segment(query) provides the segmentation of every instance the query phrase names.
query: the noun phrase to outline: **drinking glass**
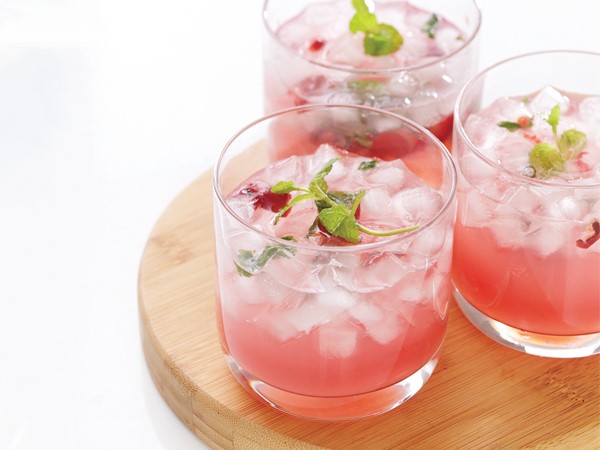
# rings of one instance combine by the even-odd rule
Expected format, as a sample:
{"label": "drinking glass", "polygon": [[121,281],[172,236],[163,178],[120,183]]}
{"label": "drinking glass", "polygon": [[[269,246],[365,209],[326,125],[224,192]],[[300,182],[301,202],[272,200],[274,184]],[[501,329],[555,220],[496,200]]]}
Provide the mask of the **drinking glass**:
{"label": "drinking glass", "polygon": [[[452,131],[453,109],[459,90],[476,71],[478,62],[478,34],[480,26],[480,12],[474,0],[413,0],[406,2],[379,0],[373,2],[378,21],[394,25],[404,37],[404,42],[397,52],[384,56],[365,56],[362,46],[362,33],[351,34],[349,23],[355,11],[350,0],[266,0],[263,8],[265,33],[263,54],[264,58],[264,81],[265,111],[269,113],[282,109],[305,104],[324,103],[342,103],[359,104],[389,110],[411,119],[426,127],[447,144]],[[435,35],[431,38],[422,30],[434,16],[437,22]]]}
{"label": "drinking glass", "polygon": [[[257,120],[238,132],[226,145],[216,165],[213,178],[217,290],[217,320],[222,345],[230,371],[248,391],[276,409],[301,417],[328,420],[354,419],[378,414],[396,407],[416,393],[429,378],[439,358],[446,328],[450,281],[453,224],[455,216],[455,169],[448,151],[429,131],[402,117],[376,109],[354,105],[309,105],[281,111]],[[404,211],[404,215],[424,218],[416,230],[404,234],[351,244],[316,230],[322,241],[303,239],[314,217],[307,219],[299,209],[282,219],[297,239],[278,236],[253,222],[256,215],[271,214],[270,206],[262,210],[272,193],[260,187],[266,176],[276,179],[280,170],[289,176],[302,177],[312,163],[307,148],[294,155],[297,142],[313,143],[313,151],[338,151],[350,158],[358,158],[367,139],[376,151],[379,145],[396,158],[388,166],[362,167],[351,175],[342,160],[325,179],[330,186],[353,179],[360,170],[373,170],[360,175],[367,193],[360,204],[362,222],[383,209]],[[289,161],[269,161],[273,146],[283,147],[283,153],[291,155]],[[396,183],[398,192],[392,199],[384,197],[390,183]],[[404,189],[401,178],[419,185]],[[286,140],[282,130],[290,130],[292,136]]]}
{"label": "drinking glass", "polygon": [[[518,56],[499,63],[476,75],[462,90],[456,108],[453,152],[459,170],[458,207],[454,249],[453,283],[458,304],[468,319],[481,331],[494,340],[519,351],[540,356],[565,358],[580,357],[598,353],[600,348],[600,241],[586,248],[584,242],[597,233],[600,216],[600,136],[597,131],[600,124],[600,54],[574,51],[546,51]],[[569,164],[579,167],[590,166],[575,177],[536,177],[534,168],[527,165],[521,170],[507,167],[510,161],[532,161],[528,155],[539,142],[540,133],[552,136],[549,114],[528,113],[536,108],[550,112],[557,106],[565,113],[576,111],[570,125],[587,132],[587,148]],[[500,111],[507,120],[515,120],[521,113],[533,120],[526,119],[523,129],[508,131],[494,122],[486,128],[487,114]],[[569,126],[560,119],[555,135],[562,135]],[[502,144],[490,144],[502,133],[506,139]]]}

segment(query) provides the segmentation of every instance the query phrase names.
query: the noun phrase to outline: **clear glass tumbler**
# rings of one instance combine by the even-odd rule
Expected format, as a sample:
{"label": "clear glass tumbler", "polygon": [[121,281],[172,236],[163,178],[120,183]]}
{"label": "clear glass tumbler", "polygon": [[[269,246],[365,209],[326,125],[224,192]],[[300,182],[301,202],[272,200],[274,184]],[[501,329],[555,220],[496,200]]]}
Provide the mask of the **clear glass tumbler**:
{"label": "clear glass tumbler", "polygon": [[574,51],[549,51],[518,56],[499,63],[480,73],[467,83],[460,95],[456,108],[453,152],[459,169],[458,210],[455,232],[453,278],[458,304],[470,321],[485,334],[498,342],[520,351],[541,356],[566,358],[586,356],[600,352],[600,241],[596,242],[600,233],[600,99],[600,54]]}
{"label": "clear glass tumbler", "polygon": [[[276,409],[298,416],[326,420],[347,420],[378,414],[396,407],[416,393],[429,378],[439,357],[446,330],[455,208],[456,171],[448,151],[430,132],[402,117],[375,109],[353,105],[309,105],[278,112],[252,123],[235,135],[226,145],[214,170],[215,247],[217,274],[217,318],[222,346],[232,373],[245,388]],[[276,214],[287,201],[311,193],[327,191],[330,199],[340,209],[350,197],[356,222],[386,234],[390,224],[404,223],[418,226],[407,233],[385,237],[362,233],[356,243],[328,232],[322,220],[316,221],[318,203],[310,199],[297,203],[274,224]],[[363,156],[353,150],[363,148],[367,139],[376,146],[397,147],[395,160],[386,161]],[[293,156],[294,143],[302,134],[309,136],[320,135],[310,155],[305,149]],[[291,180],[310,189],[286,194],[272,192],[277,182]],[[272,162],[267,158],[273,146],[284,146],[289,159]],[[293,137],[286,141],[281,134],[283,129],[293,130]],[[324,160],[331,164],[329,172],[319,172]],[[274,140],[272,129],[279,130]]]}
{"label": "clear glass tumbler", "polygon": [[359,104],[392,111],[413,120],[426,127],[444,142],[451,136],[454,104],[460,89],[477,70],[480,12],[474,0],[412,0],[405,2],[378,0],[371,2],[378,22],[395,26],[404,39],[399,50],[386,55],[372,56],[365,53],[362,32],[351,33],[349,25],[355,11],[352,0],[266,0],[264,4],[264,25],[266,30],[263,50],[265,111],[269,113],[282,109],[305,104],[326,103]]}

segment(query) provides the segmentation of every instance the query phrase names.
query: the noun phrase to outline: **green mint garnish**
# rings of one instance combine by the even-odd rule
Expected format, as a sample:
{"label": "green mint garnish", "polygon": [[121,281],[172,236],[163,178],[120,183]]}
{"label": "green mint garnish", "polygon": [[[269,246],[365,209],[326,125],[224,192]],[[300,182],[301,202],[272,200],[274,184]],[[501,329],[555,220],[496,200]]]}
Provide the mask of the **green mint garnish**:
{"label": "green mint garnish", "polygon": [[323,209],[319,212],[318,217],[320,221],[326,229],[331,235],[340,237],[352,243],[359,243],[359,228],[358,223],[348,208],[345,205],[337,204]]}
{"label": "green mint garnish", "polygon": [[561,173],[564,169],[564,161],[557,148],[553,145],[547,142],[543,142],[536,145],[529,153],[529,159],[530,165],[535,169],[535,178],[546,178],[556,173]]}
{"label": "green mint garnish", "polygon": [[[277,213],[274,219],[275,224],[289,208],[303,200],[313,200],[318,210],[318,216],[308,231],[309,236],[316,231],[319,222],[331,235],[339,237],[351,243],[358,243],[360,239],[360,232],[377,236],[389,236],[408,232],[416,230],[420,225],[415,225],[399,229],[385,230],[373,230],[363,226],[356,220],[355,215],[360,202],[365,194],[363,190],[354,193],[350,192],[329,192],[329,188],[325,178],[331,171],[335,162],[341,158],[334,158],[325,163],[321,169],[316,173],[309,184],[308,188],[297,186],[293,181],[281,181],[272,187],[273,193],[288,193],[294,191],[303,192],[295,197]],[[246,267],[241,267],[246,271]]]}
{"label": "green mint garnish", "polygon": [[520,116],[516,122],[508,121],[502,121],[497,123],[498,126],[506,129],[511,132],[513,132],[519,129],[527,128],[531,127],[533,122],[531,118],[527,116]]}
{"label": "green mint garnish", "polygon": [[464,40],[463,36],[459,34],[459,35],[456,36],[455,40],[458,41],[462,41]]}
{"label": "green mint garnish", "polygon": [[369,78],[363,78],[361,79],[353,79],[348,81],[347,84],[348,89],[355,91],[375,91],[381,89],[384,83],[380,80]]}
{"label": "green mint garnish", "polygon": [[364,0],[352,0],[352,4],[356,11],[349,24],[349,28],[352,33],[363,32],[364,34],[363,42],[364,52],[369,55],[374,56],[382,56],[390,54],[399,50],[403,43],[403,38],[399,32],[392,26],[387,24],[379,23],[374,13],[370,11]]}
{"label": "green mint garnish", "polygon": [[558,136],[558,126],[560,119],[560,106],[556,105],[552,109],[546,121],[551,126],[556,145],[546,142],[542,142],[536,145],[529,153],[529,162],[534,171],[534,178],[546,178],[555,175],[564,171],[566,162],[575,158],[579,155],[587,143],[587,137],[585,133],[575,129],[569,129]]}
{"label": "green mint garnish", "polygon": [[358,169],[358,170],[363,171],[371,170],[372,169],[377,165],[378,161],[376,160],[371,160],[369,161],[364,161],[359,164]]}
{"label": "green mint garnish", "polygon": [[587,137],[585,133],[575,129],[569,129],[562,133],[557,143],[561,155],[565,161],[572,159],[578,156],[587,144]]}
{"label": "green mint garnish", "polygon": [[[241,249],[238,254],[238,261],[234,263],[236,267],[238,274],[245,277],[251,277],[257,274],[269,261],[275,257],[284,257],[288,258],[296,253],[295,249],[287,246],[277,245],[270,246],[267,246],[258,256],[255,251]],[[293,237],[287,236],[281,239],[296,241]]]}
{"label": "green mint garnish", "polygon": [[437,31],[437,28],[439,24],[439,19],[437,15],[436,14],[432,14],[432,15],[428,20],[423,26],[421,29],[421,31],[427,34],[430,39],[434,39]]}
{"label": "green mint garnish", "polygon": [[551,125],[553,133],[556,137],[557,133],[557,129],[560,118],[560,107],[561,106],[557,105],[552,108],[552,109],[548,118],[546,119],[545,119],[547,123]]}
{"label": "green mint garnish", "polygon": [[509,121],[502,121],[497,123],[498,126],[506,129],[512,132],[513,131],[517,130],[522,128],[518,123]]}

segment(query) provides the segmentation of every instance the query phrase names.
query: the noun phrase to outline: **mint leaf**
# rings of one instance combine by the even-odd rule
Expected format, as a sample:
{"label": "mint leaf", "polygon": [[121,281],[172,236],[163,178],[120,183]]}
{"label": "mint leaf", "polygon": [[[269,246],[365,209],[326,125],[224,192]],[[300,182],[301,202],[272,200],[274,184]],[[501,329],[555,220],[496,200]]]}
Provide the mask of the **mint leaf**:
{"label": "mint leaf", "polygon": [[311,181],[309,185],[309,191],[313,193],[318,197],[322,197],[326,193],[328,189],[328,185],[324,179],[331,171],[334,163],[341,158],[334,158],[325,163],[325,164],[315,175]]}
{"label": "mint leaf", "polygon": [[[275,257],[284,257],[288,258],[296,253],[296,249],[287,246],[279,245],[271,245],[273,246],[268,246],[257,256],[255,251],[241,249],[238,254],[238,261],[234,263],[239,275],[245,277],[251,277],[257,274],[269,261]],[[292,240],[296,240],[292,237],[288,236],[281,239]]]}
{"label": "mint leaf", "polygon": [[383,56],[397,51],[403,43],[403,39],[399,32],[391,25],[379,23],[375,14],[370,11],[364,0],[352,0],[352,4],[356,11],[349,24],[349,28],[352,33],[360,32],[364,32],[363,45],[365,54],[373,56]]}
{"label": "mint leaf", "polygon": [[506,121],[502,121],[497,123],[498,126],[506,129],[512,132],[522,128],[521,127],[518,123],[514,122]]}
{"label": "mint leaf", "polygon": [[543,142],[536,145],[529,153],[529,161],[535,172],[535,178],[546,178],[558,172],[562,172],[564,169],[564,161],[558,149],[553,145],[546,142]]}
{"label": "mint leaf", "polygon": [[306,200],[311,200],[316,198],[313,193],[308,193],[306,194],[302,194],[292,198],[290,202],[278,211],[273,220],[273,224],[277,224],[280,218],[294,205],[301,201]]}
{"label": "mint leaf", "polygon": [[322,210],[321,209],[318,216],[320,221],[329,233],[335,236],[340,237],[350,242],[355,243],[359,243],[359,227],[357,222],[350,210],[343,205],[338,204]]}
{"label": "mint leaf", "polygon": [[282,181],[277,183],[271,188],[271,192],[278,194],[286,194],[298,189],[293,182],[289,181]]}
{"label": "mint leaf", "polygon": [[316,205],[319,211],[332,206],[332,201],[334,205],[335,204],[339,204],[344,205],[347,209],[351,208],[356,198],[357,194],[353,193],[341,192],[330,192],[326,194],[329,201],[325,200],[317,200]]}
{"label": "mint leaf", "polygon": [[557,105],[552,108],[552,109],[548,118],[546,119],[545,119],[547,123],[551,125],[553,133],[556,137],[557,133],[557,128],[560,118],[560,107],[561,106]]}
{"label": "mint leaf", "polygon": [[397,30],[393,26],[385,24],[378,24],[376,27],[366,32],[363,43],[365,53],[372,56],[384,56],[399,50],[403,43],[403,38]]}
{"label": "mint leaf", "polygon": [[587,137],[585,133],[575,129],[569,129],[562,133],[557,143],[562,158],[566,161],[574,158],[579,155],[587,143]]}
{"label": "mint leaf", "polygon": [[349,29],[353,34],[360,31],[365,32],[376,27],[377,25],[377,20],[375,15],[367,11],[368,12],[357,12],[352,18],[349,24]]}
{"label": "mint leaf", "polygon": [[543,142],[537,145],[530,151],[529,158],[531,167],[535,170],[534,176],[537,178],[545,178],[564,171],[566,162],[578,156],[587,144],[587,137],[585,133],[575,129],[570,129],[563,132],[559,138],[557,133],[557,129],[560,119],[560,105],[556,105],[551,110],[546,122],[552,127],[552,131],[554,135],[556,146],[546,142]]}
{"label": "mint leaf", "polygon": [[365,91],[376,91],[381,89],[384,83],[380,80],[374,79],[365,78],[367,79],[352,79],[347,82],[347,87],[351,90],[356,92],[356,91],[360,92]]}
{"label": "mint leaf", "polygon": [[359,164],[358,169],[358,170],[363,171],[371,170],[372,169],[377,165],[378,161],[376,160],[371,160],[369,161],[364,161]]}
{"label": "mint leaf", "polygon": [[427,34],[430,39],[434,39],[437,31],[437,28],[439,24],[439,19],[437,15],[436,14],[432,14],[432,15],[428,20],[423,26],[421,29],[421,31]]}
{"label": "mint leaf", "polygon": [[[361,201],[365,194],[364,189],[356,193],[340,192],[328,192],[328,186],[324,178],[331,172],[333,164],[341,158],[335,158],[328,161],[315,175],[311,181],[308,189],[296,186],[292,182],[286,181],[280,182],[273,186],[276,190],[284,192],[289,189],[307,192],[295,197],[277,213],[274,220],[275,224],[285,212],[295,204],[304,200],[314,200],[318,211],[317,217],[308,231],[308,237],[315,233],[320,222],[330,234],[352,243],[359,243],[361,232],[377,236],[390,236],[408,232],[419,228],[418,224],[400,229],[380,230],[374,230],[363,226],[356,220],[355,215]],[[272,258],[281,252],[267,248],[258,257],[252,253],[240,253],[240,263],[236,264],[239,274],[245,276],[251,276]],[[376,160],[363,162],[375,165]]]}
{"label": "mint leaf", "polygon": [[369,12],[369,9],[365,1],[366,0],[352,0],[352,4],[356,11],[359,12]]}

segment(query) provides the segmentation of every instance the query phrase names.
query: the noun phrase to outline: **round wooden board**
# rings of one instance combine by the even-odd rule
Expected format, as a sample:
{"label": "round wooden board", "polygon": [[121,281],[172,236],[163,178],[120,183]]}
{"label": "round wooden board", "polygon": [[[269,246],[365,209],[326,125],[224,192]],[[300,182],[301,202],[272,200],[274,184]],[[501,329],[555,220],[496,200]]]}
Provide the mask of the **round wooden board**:
{"label": "round wooden board", "polygon": [[254,399],[235,380],[228,370],[221,352],[216,327],[213,289],[214,285],[213,228],[211,176],[207,173],[200,177],[172,202],[158,221],[148,241],[141,263],[139,278],[139,303],[142,344],[149,370],[159,390],[174,411],[188,427],[214,449],[306,449],[310,448],[361,449],[498,449],[531,448],[600,449],[600,357],[568,360],[541,358],[522,354],[494,343],[471,326],[452,302],[447,338],[441,359],[432,377],[415,397],[391,412],[377,417],[352,422],[332,423],[301,420],[278,412]]}

